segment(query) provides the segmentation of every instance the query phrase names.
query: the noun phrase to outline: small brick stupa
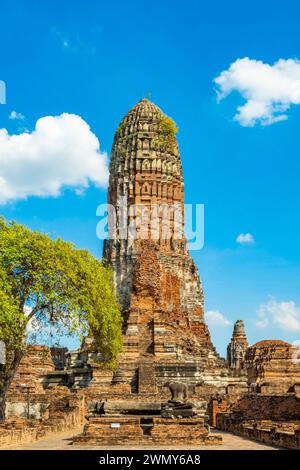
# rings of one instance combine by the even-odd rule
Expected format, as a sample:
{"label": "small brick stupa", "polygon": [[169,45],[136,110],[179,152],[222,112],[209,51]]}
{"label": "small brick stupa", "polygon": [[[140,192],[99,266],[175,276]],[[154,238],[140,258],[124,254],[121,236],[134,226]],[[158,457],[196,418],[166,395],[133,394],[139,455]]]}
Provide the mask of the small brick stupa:
{"label": "small brick stupa", "polygon": [[229,344],[227,348],[227,360],[230,368],[238,370],[242,370],[246,368],[246,360],[245,362],[246,352],[248,347],[248,343],[245,331],[244,322],[241,320],[237,320],[234,325],[233,335]]}

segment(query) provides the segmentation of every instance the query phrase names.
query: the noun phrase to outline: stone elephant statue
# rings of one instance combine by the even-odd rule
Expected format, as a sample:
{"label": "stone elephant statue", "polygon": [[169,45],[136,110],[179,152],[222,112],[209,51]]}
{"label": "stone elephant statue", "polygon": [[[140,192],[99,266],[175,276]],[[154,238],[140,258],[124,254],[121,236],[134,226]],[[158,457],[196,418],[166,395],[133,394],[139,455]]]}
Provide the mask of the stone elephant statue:
{"label": "stone elephant statue", "polygon": [[167,386],[169,389],[171,393],[172,401],[176,401],[184,399],[185,401],[188,397],[188,389],[186,384],[182,383],[173,382],[169,382],[164,386]]}

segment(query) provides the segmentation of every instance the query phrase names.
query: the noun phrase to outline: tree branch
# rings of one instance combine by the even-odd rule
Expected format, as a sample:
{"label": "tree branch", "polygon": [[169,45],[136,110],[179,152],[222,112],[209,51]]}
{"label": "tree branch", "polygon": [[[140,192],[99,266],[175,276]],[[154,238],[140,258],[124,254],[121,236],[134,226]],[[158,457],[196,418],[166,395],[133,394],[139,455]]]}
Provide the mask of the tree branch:
{"label": "tree branch", "polygon": [[27,317],[27,322],[31,321],[29,320],[34,317],[38,312],[39,311],[45,309],[49,307],[49,304],[41,304],[37,303],[36,306],[35,306]]}

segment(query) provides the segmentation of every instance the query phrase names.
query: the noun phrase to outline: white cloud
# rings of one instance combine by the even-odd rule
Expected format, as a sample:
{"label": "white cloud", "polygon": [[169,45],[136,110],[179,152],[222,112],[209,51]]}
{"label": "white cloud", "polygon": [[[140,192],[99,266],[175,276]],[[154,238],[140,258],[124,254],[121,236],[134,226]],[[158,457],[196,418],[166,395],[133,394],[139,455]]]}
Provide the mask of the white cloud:
{"label": "white cloud", "polygon": [[220,327],[226,327],[231,325],[232,324],[230,320],[226,318],[226,316],[219,311],[217,310],[210,310],[205,313],[205,319],[208,325],[211,327],[215,326]]}
{"label": "white cloud", "polygon": [[15,135],[9,135],[7,129],[0,129],[0,204],[4,204],[10,201],[24,199],[30,196],[59,196],[65,187],[73,188],[77,192],[86,189],[92,183],[99,187],[105,187],[108,179],[107,154],[100,152],[100,143],[86,122],[78,115],[64,113],[58,116],[48,116],[38,119],[35,128],[31,133],[25,132]]}
{"label": "white cloud", "polygon": [[256,325],[261,328],[264,328],[273,325],[288,331],[300,331],[300,308],[296,306],[295,301],[289,301],[277,302],[274,298],[270,298],[268,302],[260,305],[257,313],[258,315],[258,320],[256,321]]}
{"label": "white cloud", "polygon": [[289,109],[291,105],[300,103],[300,61],[293,59],[280,59],[272,65],[255,60],[245,58],[237,60],[231,64],[228,70],[222,71],[220,75],[214,79],[214,83],[218,86],[217,92],[219,101],[227,97],[232,91],[238,91],[247,102],[238,108],[234,119],[239,122],[242,126],[252,126],[258,123],[265,125],[269,125],[279,121],[286,120],[288,116],[285,112]]}
{"label": "white cloud", "polygon": [[9,118],[9,119],[14,120],[24,120],[25,118],[25,116],[21,113],[17,112],[14,110],[10,113]]}
{"label": "white cloud", "polygon": [[236,239],[236,242],[240,244],[253,244],[254,242],[254,238],[252,234],[250,233],[242,233],[238,235]]}

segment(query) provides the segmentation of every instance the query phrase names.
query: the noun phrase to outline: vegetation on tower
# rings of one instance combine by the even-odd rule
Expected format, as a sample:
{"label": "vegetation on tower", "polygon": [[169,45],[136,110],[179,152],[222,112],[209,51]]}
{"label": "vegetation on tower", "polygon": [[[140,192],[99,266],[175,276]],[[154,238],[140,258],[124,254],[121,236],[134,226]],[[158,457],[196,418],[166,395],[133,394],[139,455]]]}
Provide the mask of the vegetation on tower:
{"label": "vegetation on tower", "polygon": [[[153,105],[153,106],[150,112],[148,121],[154,125],[151,128],[149,138],[152,133],[152,148],[160,152],[174,153],[177,147],[176,135],[178,131],[178,129],[173,119],[163,113],[160,109]],[[137,129],[134,132],[127,130],[128,124],[125,118],[116,130],[115,139],[115,144],[117,141],[118,152],[121,157],[126,157],[130,143],[141,133],[141,137],[145,137],[144,132]]]}
{"label": "vegetation on tower", "polygon": [[154,145],[156,149],[162,152],[166,152],[168,151],[172,153],[175,149],[177,144],[176,136],[178,129],[173,119],[159,111],[158,118],[158,135],[154,139]]}

